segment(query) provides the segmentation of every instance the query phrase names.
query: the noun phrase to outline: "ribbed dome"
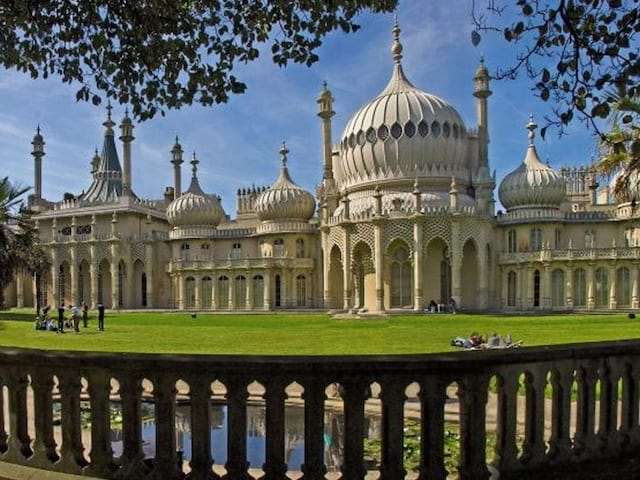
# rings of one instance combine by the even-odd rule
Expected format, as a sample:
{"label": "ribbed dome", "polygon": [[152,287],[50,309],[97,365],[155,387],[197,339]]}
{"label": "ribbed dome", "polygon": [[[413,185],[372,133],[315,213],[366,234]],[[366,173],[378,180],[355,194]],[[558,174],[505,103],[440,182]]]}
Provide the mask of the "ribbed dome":
{"label": "ribbed dome", "polygon": [[412,183],[416,175],[416,166],[418,176],[443,177],[443,185],[448,185],[452,176],[467,180],[466,167],[467,140],[464,122],[456,110],[441,98],[418,89],[406,78],[401,64],[402,46],[399,41],[399,30],[397,23],[394,27],[394,43],[392,48],[395,64],[392,76],[387,86],[378,96],[355,113],[347,124],[340,143],[340,160],[335,167],[335,176],[339,189],[358,187],[385,180],[406,180]]}
{"label": "ribbed dome", "polygon": [[274,184],[268,189],[260,194],[256,201],[256,209],[259,219],[266,222],[270,221],[299,220],[307,221],[313,217],[315,210],[315,201],[312,194],[294,183],[289,174],[287,166],[287,157],[288,151],[284,143],[280,151],[282,158],[282,165],[280,175]]}
{"label": "ribbed dome", "polygon": [[189,189],[176,199],[169,204],[166,211],[168,220],[171,225],[176,227],[195,226],[217,226],[220,222],[224,215],[224,211],[217,196],[204,193],[199,184],[197,176],[197,161],[194,154],[194,158],[191,162],[193,167],[193,174]]}
{"label": "ribbed dome", "polygon": [[566,193],[566,181],[559,173],[541,161],[538,156],[534,142],[536,125],[531,117],[527,128],[529,132],[529,143],[524,161],[520,166],[506,176],[502,181],[499,188],[499,197],[502,204],[507,210],[511,210],[527,208],[558,208],[565,199]]}
{"label": "ribbed dome", "polygon": [[609,189],[610,195],[612,195],[616,203],[626,203],[640,200],[640,175],[633,171],[629,176],[627,185],[625,189],[617,193],[615,192],[616,186],[625,172],[626,170],[622,169],[613,175],[609,183]]}

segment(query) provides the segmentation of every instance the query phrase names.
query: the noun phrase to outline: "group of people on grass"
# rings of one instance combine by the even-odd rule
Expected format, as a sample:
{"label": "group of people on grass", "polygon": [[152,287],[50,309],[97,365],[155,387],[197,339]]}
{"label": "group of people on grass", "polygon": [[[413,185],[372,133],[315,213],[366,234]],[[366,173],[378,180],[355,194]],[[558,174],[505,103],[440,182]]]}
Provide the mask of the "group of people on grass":
{"label": "group of people on grass", "polygon": [[426,310],[427,313],[446,313],[457,314],[457,306],[456,301],[451,297],[446,305],[441,299],[437,304],[435,300],[431,300]]}
{"label": "group of people on grass", "polygon": [[[65,317],[66,308],[64,303],[61,303],[57,310],[57,321],[50,315],[51,311],[51,306],[47,305],[42,309],[42,313],[37,314],[35,321],[35,330],[50,331],[63,334],[66,330],[73,330],[75,334],[80,332],[80,322],[82,318],[84,328],[88,328],[89,312],[89,308],[87,304],[83,302],[81,304],[72,306],[69,309],[70,315],[69,319]],[[104,331],[104,326],[105,306],[101,303],[97,304],[98,318],[98,331]]]}

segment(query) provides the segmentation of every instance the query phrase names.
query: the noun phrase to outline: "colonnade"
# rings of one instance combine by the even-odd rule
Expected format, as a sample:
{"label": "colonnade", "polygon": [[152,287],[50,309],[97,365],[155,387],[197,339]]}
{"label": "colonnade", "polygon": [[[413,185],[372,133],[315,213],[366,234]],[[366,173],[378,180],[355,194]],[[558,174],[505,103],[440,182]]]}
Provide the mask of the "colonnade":
{"label": "colonnade", "polygon": [[[173,307],[185,310],[271,310],[275,308],[310,308],[315,306],[313,283],[313,271],[306,269],[285,269],[274,271],[266,269],[238,270],[202,271],[198,272],[180,271],[172,275]],[[237,288],[244,288],[244,292],[238,292]]]}
{"label": "colonnade", "polygon": [[537,264],[528,263],[502,266],[502,304],[505,309],[526,310],[539,308],[548,310],[557,309],[606,309],[611,310],[628,308],[633,309],[640,309],[640,264],[636,262],[601,262],[586,261],[572,263],[571,265],[549,262]]}

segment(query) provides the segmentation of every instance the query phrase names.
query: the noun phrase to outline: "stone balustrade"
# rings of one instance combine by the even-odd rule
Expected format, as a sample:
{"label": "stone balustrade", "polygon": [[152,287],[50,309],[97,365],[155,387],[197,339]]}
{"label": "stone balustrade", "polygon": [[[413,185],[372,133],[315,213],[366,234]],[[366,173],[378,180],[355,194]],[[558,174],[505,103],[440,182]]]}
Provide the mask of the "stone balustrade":
{"label": "stone balustrade", "polygon": [[[266,432],[265,464],[250,466],[264,469],[264,479],[287,480],[288,467],[285,461],[285,413],[286,387],[296,381],[304,391],[304,480],[324,480],[326,471],[324,452],[325,387],[338,382],[344,406],[344,457],[341,468],[343,480],[363,479],[366,473],[363,442],[365,435],[365,403],[375,382],[379,386],[382,418],[380,479],[395,480],[406,478],[403,457],[405,388],[417,383],[421,433],[419,479],[445,480],[445,409],[447,386],[457,385],[459,436],[458,476],[462,480],[488,479],[493,471],[500,479],[595,478],[615,478],[637,478],[640,440],[639,412],[640,340],[533,348],[507,351],[465,352],[432,355],[309,357],[212,356],[76,353],[0,348],[0,386],[6,387],[6,395],[0,395],[0,462],[7,462],[53,471],[122,480],[153,479],[171,480],[183,478],[176,446],[176,381],[186,381],[191,414],[192,440],[189,479],[216,479],[211,451],[212,382],[224,383],[227,409],[227,445],[226,480],[250,479],[247,457],[247,418],[248,386],[257,380],[264,388]],[[151,381],[155,420],[155,458],[145,460],[142,447],[141,410],[143,380]],[[122,411],[123,455],[115,459],[110,444],[110,402],[113,378],[117,381]],[[495,457],[489,466],[486,455],[488,409],[495,408]],[[81,431],[81,399],[88,396],[90,408],[90,447],[86,452]],[[52,414],[55,391],[61,404],[61,444],[57,445]],[[518,418],[524,423],[523,442],[517,440]],[[549,435],[545,430],[545,416],[551,420]],[[35,437],[28,433],[32,415]]]}
{"label": "stone balustrade", "polygon": [[566,261],[577,260],[587,260],[591,261],[600,260],[614,260],[621,259],[640,260],[640,247],[611,247],[607,248],[557,249],[547,249],[538,251],[526,252],[501,253],[499,259],[499,263],[503,265],[510,264],[537,262]]}
{"label": "stone balustrade", "polygon": [[293,268],[302,269],[310,269],[314,267],[314,262],[312,258],[276,257],[268,256],[270,257],[254,257],[218,259],[208,258],[202,258],[175,260],[170,261],[167,270],[169,272],[191,270],[241,269]]}

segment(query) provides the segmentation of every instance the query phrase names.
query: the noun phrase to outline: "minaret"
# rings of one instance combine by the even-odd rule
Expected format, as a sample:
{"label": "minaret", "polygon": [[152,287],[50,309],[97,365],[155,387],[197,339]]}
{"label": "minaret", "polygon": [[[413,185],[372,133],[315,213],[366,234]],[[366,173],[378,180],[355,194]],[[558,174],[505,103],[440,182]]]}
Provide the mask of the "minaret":
{"label": "minaret", "polygon": [[34,199],[37,201],[42,199],[42,157],[45,155],[44,148],[45,143],[41,134],[40,128],[38,124],[36,133],[33,138],[32,144],[34,149],[31,153],[34,158]]}
{"label": "minaret", "polygon": [[317,100],[319,108],[318,116],[322,119],[323,154],[323,182],[329,180],[333,181],[332,150],[332,125],[331,120],[335,113],[333,110],[333,99],[331,91],[327,87],[326,80],[323,84],[321,92]]}
{"label": "minaret", "polygon": [[128,115],[128,110],[125,110],[125,115],[120,126],[121,132],[120,140],[123,142],[123,195],[127,196],[132,193],[131,153],[131,143],[134,139],[133,134],[133,127],[132,122]]}
{"label": "minaret", "polygon": [[479,151],[479,167],[488,167],[488,145],[489,141],[488,134],[488,98],[493,93],[490,89],[490,78],[488,70],[484,63],[484,58],[481,58],[479,66],[474,77],[474,95],[477,100],[477,115],[478,129]]}
{"label": "minaret", "polygon": [[181,187],[181,166],[183,162],[182,155],[183,151],[178,138],[176,135],[175,143],[171,151],[172,155],[172,163],[174,167],[174,200],[178,198],[182,194]]}

